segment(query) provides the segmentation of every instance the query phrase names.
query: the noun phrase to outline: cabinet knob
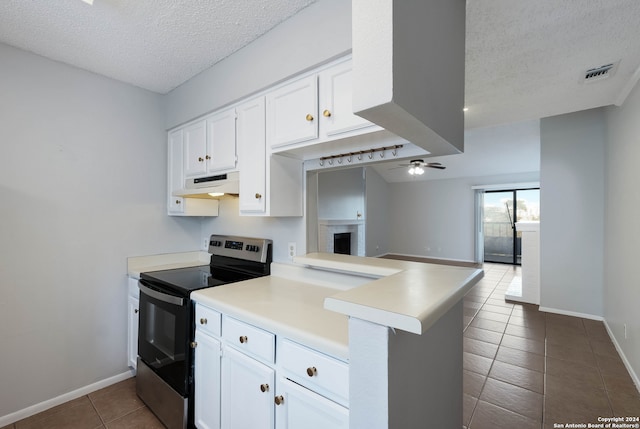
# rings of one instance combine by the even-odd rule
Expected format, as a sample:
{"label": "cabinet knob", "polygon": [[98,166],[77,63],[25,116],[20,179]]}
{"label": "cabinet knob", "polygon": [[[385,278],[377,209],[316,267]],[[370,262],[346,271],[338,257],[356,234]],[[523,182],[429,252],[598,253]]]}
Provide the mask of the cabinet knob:
{"label": "cabinet knob", "polygon": [[255,196],[256,199],[261,199],[262,197],[263,196],[259,193],[256,193]]}
{"label": "cabinet knob", "polygon": [[269,385],[267,384],[261,384],[260,387],[261,392],[268,392],[269,390]]}
{"label": "cabinet knob", "polygon": [[280,405],[284,403],[284,397],[281,395],[274,397],[274,401],[276,405]]}
{"label": "cabinet knob", "polygon": [[175,203],[177,204],[181,204],[181,201],[180,200],[176,200]]}
{"label": "cabinet knob", "polygon": [[311,377],[317,375],[317,371],[316,367],[308,367],[306,371],[308,376]]}
{"label": "cabinet knob", "polygon": [[134,309],[134,313],[136,314],[139,313],[139,309]]}
{"label": "cabinet knob", "polygon": [[210,160],[212,158],[208,155],[206,155],[205,158],[206,160]]}
{"label": "cabinet knob", "polygon": [[330,111],[325,109],[323,112],[323,116],[326,117],[331,117],[331,115],[332,115]]}
{"label": "cabinet knob", "polygon": [[190,347],[193,349],[195,349],[197,346],[197,342],[194,341],[190,343]]}
{"label": "cabinet knob", "polygon": [[314,120],[314,119],[313,115],[309,114],[306,115],[306,120],[310,122]]}
{"label": "cabinet knob", "polygon": [[205,161],[204,160],[202,157],[198,157],[198,161],[201,162]]}
{"label": "cabinet knob", "polygon": [[247,343],[248,341],[248,337],[246,336],[240,336],[239,338],[239,342],[243,344]]}
{"label": "cabinet knob", "polygon": [[200,324],[205,325],[207,324],[207,319],[205,318],[201,318],[200,320]]}

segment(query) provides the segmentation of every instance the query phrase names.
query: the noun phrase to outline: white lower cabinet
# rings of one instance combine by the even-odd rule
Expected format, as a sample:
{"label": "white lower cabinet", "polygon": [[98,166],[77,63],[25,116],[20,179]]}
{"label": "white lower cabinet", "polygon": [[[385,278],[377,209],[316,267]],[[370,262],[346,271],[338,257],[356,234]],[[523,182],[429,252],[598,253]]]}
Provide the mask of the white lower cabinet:
{"label": "white lower cabinet", "polygon": [[273,391],[275,383],[275,370],[228,346],[224,352],[222,360],[222,382],[221,386],[222,394],[222,411],[221,416],[222,428],[230,428],[274,429],[274,410]]}
{"label": "white lower cabinet", "polygon": [[128,361],[128,366],[134,369],[137,369],[138,333],[139,305],[139,295],[138,280],[129,276],[128,281],[129,296],[128,297],[128,321],[127,319],[128,335],[127,351]]}
{"label": "white lower cabinet", "polygon": [[277,388],[278,401],[280,404],[276,406],[276,429],[349,429],[349,413],[348,409],[320,395],[285,378],[279,378]]}
{"label": "white lower cabinet", "polygon": [[195,340],[196,344],[195,353],[195,377],[194,386],[195,390],[194,403],[194,421],[196,426],[200,429],[218,429],[220,425],[220,380],[221,358],[221,343],[201,330],[196,328]]}
{"label": "white lower cabinet", "polygon": [[345,429],[349,427],[348,392],[348,364],[344,362],[284,338],[278,339],[275,334],[196,303],[195,396],[195,426],[200,429]]}

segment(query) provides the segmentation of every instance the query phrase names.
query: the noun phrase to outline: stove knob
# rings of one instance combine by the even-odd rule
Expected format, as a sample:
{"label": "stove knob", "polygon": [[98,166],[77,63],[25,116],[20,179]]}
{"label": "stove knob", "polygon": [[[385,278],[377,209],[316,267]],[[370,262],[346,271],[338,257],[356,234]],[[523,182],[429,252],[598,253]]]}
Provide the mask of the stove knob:
{"label": "stove knob", "polygon": [[254,246],[254,247],[253,251],[255,252],[259,252],[259,248],[260,250],[259,246]]}

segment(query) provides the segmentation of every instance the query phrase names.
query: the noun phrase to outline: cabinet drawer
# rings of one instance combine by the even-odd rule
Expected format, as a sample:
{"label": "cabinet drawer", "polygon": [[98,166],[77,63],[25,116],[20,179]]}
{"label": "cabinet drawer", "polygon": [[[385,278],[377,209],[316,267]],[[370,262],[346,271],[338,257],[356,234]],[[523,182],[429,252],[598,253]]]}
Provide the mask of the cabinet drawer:
{"label": "cabinet drawer", "polygon": [[232,345],[236,348],[270,363],[274,363],[275,351],[275,335],[267,331],[226,316],[223,316],[223,325],[222,336],[226,343]]}
{"label": "cabinet drawer", "polygon": [[310,389],[328,397],[344,405],[348,405],[349,387],[349,373],[348,364],[288,340],[284,339],[281,343],[278,352],[279,362],[285,372],[286,377]]}
{"label": "cabinet drawer", "polygon": [[196,329],[200,330],[214,336],[220,337],[221,333],[221,314],[218,312],[202,305],[196,303],[196,316],[195,321]]}

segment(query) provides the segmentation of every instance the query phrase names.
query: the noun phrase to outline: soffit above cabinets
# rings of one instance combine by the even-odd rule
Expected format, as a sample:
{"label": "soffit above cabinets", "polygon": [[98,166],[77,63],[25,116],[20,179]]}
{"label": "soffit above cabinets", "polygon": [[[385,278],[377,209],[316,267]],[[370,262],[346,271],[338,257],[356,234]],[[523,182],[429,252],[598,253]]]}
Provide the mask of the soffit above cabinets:
{"label": "soffit above cabinets", "polygon": [[426,2],[395,0],[352,0],[353,58],[353,111],[358,115],[428,151],[433,155],[448,155],[462,152],[464,148],[464,130],[465,10],[465,0],[431,0]]}

